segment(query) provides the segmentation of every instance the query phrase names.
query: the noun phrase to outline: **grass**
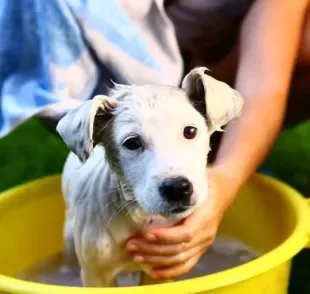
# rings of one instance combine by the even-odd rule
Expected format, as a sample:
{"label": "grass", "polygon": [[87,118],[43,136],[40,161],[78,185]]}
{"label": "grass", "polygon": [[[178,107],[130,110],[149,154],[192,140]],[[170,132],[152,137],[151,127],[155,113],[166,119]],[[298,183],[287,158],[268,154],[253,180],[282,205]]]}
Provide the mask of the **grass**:
{"label": "grass", "polygon": [[282,133],[277,143],[274,147],[269,157],[266,161],[265,166],[270,168],[279,178],[285,181],[297,189],[304,195],[310,197],[310,121],[300,125],[291,130]]}
{"label": "grass", "polygon": [[[31,119],[17,129],[11,134],[0,141],[0,191],[31,180],[33,179],[60,172],[67,154],[67,149],[60,139],[50,133],[35,119]],[[269,158],[265,162],[264,167],[270,169],[277,177],[290,184],[305,195],[310,196],[310,121],[296,127],[281,134],[280,138],[270,154]],[[295,294],[310,294],[310,250],[305,250],[296,256],[294,260],[293,269],[290,286],[290,293]]]}

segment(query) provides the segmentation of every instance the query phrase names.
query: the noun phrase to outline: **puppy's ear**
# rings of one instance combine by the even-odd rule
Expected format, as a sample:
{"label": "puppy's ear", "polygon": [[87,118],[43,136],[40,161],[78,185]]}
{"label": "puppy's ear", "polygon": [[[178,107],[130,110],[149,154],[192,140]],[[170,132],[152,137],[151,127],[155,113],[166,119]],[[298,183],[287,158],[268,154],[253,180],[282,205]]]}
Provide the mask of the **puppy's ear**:
{"label": "puppy's ear", "polygon": [[182,83],[182,87],[185,91],[193,105],[205,118],[211,134],[215,131],[221,131],[221,127],[234,118],[240,115],[244,103],[240,94],[225,83],[217,80],[207,74],[208,73],[208,69],[204,67],[197,67],[185,76]]}
{"label": "puppy's ear", "polygon": [[85,102],[75,109],[68,112],[59,122],[56,129],[70,150],[77,155],[82,162],[86,161],[96,144],[99,143],[102,136],[102,132],[107,124],[113,116],[112,111],[117,106],[117,100],[102,95],[98,95],[91,100]]}

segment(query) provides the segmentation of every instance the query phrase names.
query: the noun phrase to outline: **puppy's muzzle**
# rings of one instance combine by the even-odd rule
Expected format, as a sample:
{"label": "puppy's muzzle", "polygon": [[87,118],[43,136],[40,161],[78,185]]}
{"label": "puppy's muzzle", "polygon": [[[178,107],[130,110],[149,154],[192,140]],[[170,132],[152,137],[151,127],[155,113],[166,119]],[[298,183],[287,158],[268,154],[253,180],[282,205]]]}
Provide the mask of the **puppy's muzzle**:
{"label": "puppy's muzzle", "polygon": [[178,213],[183,212],[190,208],[193,204],[191,200],[191,197],[193,193],[193,186],[191,182],[187,178],[183,177],[177,177],[165,179],[159,188],[159,192],[161,196],[172,208],[171,213]]}

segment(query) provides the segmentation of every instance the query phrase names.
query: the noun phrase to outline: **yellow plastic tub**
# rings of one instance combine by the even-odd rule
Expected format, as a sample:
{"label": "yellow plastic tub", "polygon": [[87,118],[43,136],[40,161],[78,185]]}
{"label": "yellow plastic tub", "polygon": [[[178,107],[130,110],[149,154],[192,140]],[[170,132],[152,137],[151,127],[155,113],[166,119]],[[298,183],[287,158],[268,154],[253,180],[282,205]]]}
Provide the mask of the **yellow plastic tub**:
{"label": "yellow plastic tub", "polygon": [[310,236],[310,214],[309,203],[290,187],[278,181],[262,175],[255,175],[243,189],[233,206],[228,212],[220,229],[220,233],[240,240],[260,252],[264,253],[262,257],[241,266],[215,274],[199,278],[183,281],[151,286],[120,288],[109,288],[105,289],[64,287],[39,284],[18,280],[13,277],[38,261],[62,250],[62,229],[64,213],[64,206],[60,192],[60,176],[49,177],[10,190],[0,195],[0,292],[7,293],[48,294],[80,294],[145,293],[151,294],[166,293],[200,293],[216,294],[263,293],[282,294],[287,293],[287,289],[292,257],[309,244]]}

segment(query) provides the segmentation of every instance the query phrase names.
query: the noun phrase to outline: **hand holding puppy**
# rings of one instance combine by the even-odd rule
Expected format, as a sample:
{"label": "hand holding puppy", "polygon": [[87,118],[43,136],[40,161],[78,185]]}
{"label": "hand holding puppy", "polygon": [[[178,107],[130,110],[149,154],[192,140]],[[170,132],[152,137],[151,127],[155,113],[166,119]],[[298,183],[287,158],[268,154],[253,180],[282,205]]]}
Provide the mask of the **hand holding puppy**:
{"label": "hand holding puppy", "polygon": [[208,169],[209,191],[209,195],[206,201],[188,217],[176,226],[168,228],[158,228],[150,229],[144,236],[144,238],[133,238],[128,241],[127,246],[128,251],[132,254],[133,262],[148,264],[152,266],[152,279],[168,280],[176,278],[189,272],[195,265],[214,240],[220,223],[225,212],[237,192],[230,183],[230,179],[225,175],[215,168]]}

